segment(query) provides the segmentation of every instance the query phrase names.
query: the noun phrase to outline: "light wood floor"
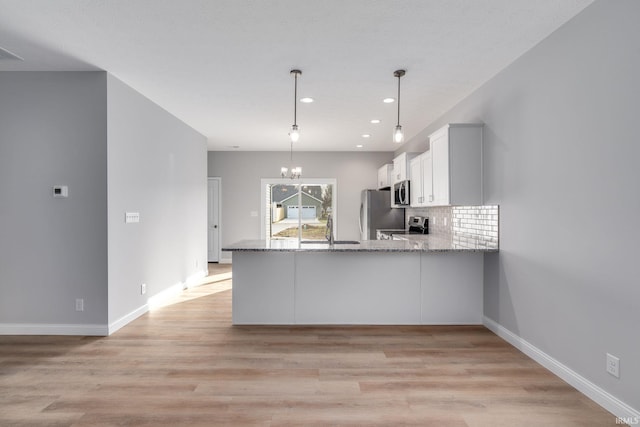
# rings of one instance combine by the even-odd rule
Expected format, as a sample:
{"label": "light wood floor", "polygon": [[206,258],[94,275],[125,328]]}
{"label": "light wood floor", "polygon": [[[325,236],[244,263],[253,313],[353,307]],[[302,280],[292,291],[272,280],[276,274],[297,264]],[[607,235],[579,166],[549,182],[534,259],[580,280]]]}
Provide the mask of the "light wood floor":
{"label": "light wood floor", "polygon": [[104,426],[110,425],[187,426],[247,425],[448,426],[614,426],[616,418],[483,327],[232,327],[231,322],[230,266],[216,266],[203,286],[189,290],[169,304],[146,314],[108,338],[0,336],[0,426]]}

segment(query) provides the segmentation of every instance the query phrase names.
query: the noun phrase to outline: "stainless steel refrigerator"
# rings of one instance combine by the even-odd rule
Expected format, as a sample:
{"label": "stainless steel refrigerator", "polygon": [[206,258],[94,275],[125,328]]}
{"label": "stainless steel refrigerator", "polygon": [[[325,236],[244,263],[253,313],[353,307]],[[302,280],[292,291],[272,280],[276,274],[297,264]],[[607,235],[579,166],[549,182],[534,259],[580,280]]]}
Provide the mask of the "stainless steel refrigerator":
{"label": "stainless steel refrigerator", "polygon": [[388,190],[363,190],[361,194],[361,199],[359,223],[361,235],[361,240],[376,240],[376,230],[381,229],[405,229],[405,208],[391,208],[391,192]]}

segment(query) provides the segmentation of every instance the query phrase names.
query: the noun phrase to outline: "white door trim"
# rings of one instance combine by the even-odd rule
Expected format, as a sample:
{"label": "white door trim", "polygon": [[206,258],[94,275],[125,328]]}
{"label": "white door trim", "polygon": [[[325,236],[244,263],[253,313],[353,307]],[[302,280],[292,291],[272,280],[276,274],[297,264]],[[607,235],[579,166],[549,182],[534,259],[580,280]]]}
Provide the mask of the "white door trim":
{"label": "white door trim", "polygon": [[[220,252],[221,244],[222,218],[221,216],[222,208],[222,199],[221,194],[222,192],[221,177],[208,177],[207,184],[207,197],[209,197],[209,190],[211,182],[217,182],[218,186],[218,194],[216,206],[218,222],[217,245],[217,262],[221,262],[221,250]],[[207,214],[207,234],[209,231],[209,217]],[[207,261],[210,262],[208,254],[209,254],[210,249],[208,246],[207,251]],[[207,209],[209,205],[209,200],[207,200]],[[207,236],[207,243],[209,246],[209,240]]]}

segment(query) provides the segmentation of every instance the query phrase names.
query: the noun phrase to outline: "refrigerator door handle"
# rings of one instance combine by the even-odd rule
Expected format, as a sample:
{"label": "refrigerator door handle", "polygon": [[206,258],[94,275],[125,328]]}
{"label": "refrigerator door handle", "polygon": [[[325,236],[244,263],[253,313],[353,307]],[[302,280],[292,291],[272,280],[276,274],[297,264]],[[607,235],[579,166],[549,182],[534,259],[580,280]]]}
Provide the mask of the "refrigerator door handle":
{"label": "refrigerator door handle", "polygon": [[361,235],[361,239],[363,239],[364,230],[363,229],[363,223],[362,219],[364,211],[364,207],[362,203],[361,204],[360,208],[359,223],[359,227]]}

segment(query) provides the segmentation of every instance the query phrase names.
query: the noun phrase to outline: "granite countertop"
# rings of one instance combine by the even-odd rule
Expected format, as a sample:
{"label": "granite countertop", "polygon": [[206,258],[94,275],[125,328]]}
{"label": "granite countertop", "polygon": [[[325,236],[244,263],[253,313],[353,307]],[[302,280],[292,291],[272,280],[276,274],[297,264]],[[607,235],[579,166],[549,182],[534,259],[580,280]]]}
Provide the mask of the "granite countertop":
{"label": "granite countertop", "polygon": [[320,241],[316,243],[301,243],[296,240],[245,240],[223,247],[221,251],[264,251],[297,252],[497,252],[498,249],[489,248],[467,244],[463,246],[452,243],[450,239],[422,235],[419,239],[395,240],[368,240],[355,244],[350,243],[329,245]]}
{"label": "granite countertop", "polygon": [[402,233],[406,231],[406,229],[402,228],[404,229],[378,229],[375,231],[380,232],[387,234],[394,233]]}

